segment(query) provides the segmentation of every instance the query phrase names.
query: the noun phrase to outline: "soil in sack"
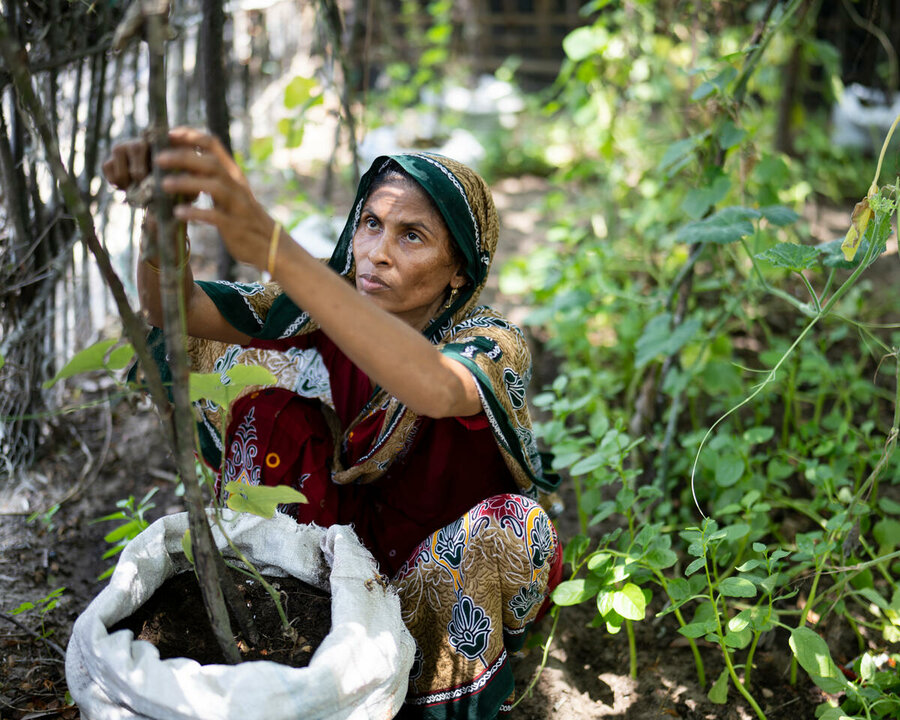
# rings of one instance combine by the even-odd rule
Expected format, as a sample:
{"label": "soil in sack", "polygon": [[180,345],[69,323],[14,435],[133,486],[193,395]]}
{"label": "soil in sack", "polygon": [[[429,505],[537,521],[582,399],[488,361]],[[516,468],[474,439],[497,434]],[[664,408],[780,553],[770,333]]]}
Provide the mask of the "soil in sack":
{"label": "soil in sack", "polygon": [[[275,603],[260,582],[232,569],[228,569],[254,620],[260,639],[258,646],[251,646],[239,632],[235,637],[244,661],[268,660],[294,667],[306,667],[315,650],[331,629],[331,595],[294,577],[265,577],[277,591],[286,615],[295,633],[285,633]],[[203,664],[225,663],[224,658],[212,632],[205,610],[199,586],[193,571],[187,571],[175,575],[164,582],[147,602],[134,613],[110,628],[110,633],[122,629],[131,629],[136,639],[148,641],[158,648],[161,658],[186,657]],[[232,620],[233,629],[237,629],[236,623]]]}

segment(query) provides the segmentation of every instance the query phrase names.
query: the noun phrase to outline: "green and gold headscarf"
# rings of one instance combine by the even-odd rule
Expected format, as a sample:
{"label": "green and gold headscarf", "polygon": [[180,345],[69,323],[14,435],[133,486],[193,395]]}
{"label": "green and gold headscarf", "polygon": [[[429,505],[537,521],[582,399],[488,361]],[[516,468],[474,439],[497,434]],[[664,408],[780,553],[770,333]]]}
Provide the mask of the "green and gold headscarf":
{"label": "green and gold headscarf", "polygon": [[[464,364],[476,380],[483,405],[499,447],[521,491],[532,496],[555,489],[558,480],[545,477],[524,395],[531,375],[530,354],[522,331],[492,309],[476,304],[489,272],[499,236],[499,221],[489,188],[481,177],[467,166],[445,157],[428,153],[412,153],[378,157],[362,178],[351,212],[328,264],[335,271],[352,282],[355,276],[353,240],[371,185],[380,172],[395,162],[429,194],[443,217],[464,260],[464,271],[469,280],[449,308],[443,306],[422,332],[444,354]],[[274,341],[318,330],[316,322],[273,283],[198,282],[232,326],[254,338]],[[408,445],[420,418],[379,387],[356,420],[343,430],[345,436],[374,408],[384,408],[384,424],[368,452],[358,463],[334,472],[335,482],[370,482],[379,479]],[[279,378],[279,386],[297,391],[306,386],[312,394],[322,394],[322,383],[309,381],[302,376],[312,366],[306,359],[296,368],[275,351],[243,348],[192,338],[188,349],[195,371],[225,373],[237,363],[265,365]],[[217,431],[220,422],[219,409],[206,406],[202,409],[201,442],[206,459],[216,466],[222,450]]]}

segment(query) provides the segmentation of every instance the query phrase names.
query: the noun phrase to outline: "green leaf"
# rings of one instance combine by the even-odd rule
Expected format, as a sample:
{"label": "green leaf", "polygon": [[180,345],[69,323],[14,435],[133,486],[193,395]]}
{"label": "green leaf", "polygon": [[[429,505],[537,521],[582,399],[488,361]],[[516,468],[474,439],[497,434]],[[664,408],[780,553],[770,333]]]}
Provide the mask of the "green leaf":
{"label": "green leaf", "polygon": [[706,620],[708,621],[693,622],[679,628],[678,632],[686,637],[694,639],[701,637],[716,630],[716,624],[714,620]]}
{"label": "green leaf", "polygon": [[747,646],[752,639],[752,631],[748,626],[738,631],[728,631],[725,635],[724,642],[727,647],[739,649]]}
{"label": "green leaf", "polygon": [[691,596],[691,591],[688,582],[683,578],[677,578],[677,577],[668,582],[667,588],[667,592],[674,603],[682,602]]}
{"label": "green leaf", "polygon": [[599,614],[604,618],[614,612],[613,598],[614,590],[604,589],[597,593],[596,603]]}
{"label": "green leaf", "polygon": [[665,569],[674,565],[677,561],[677,556],[675,552],[667,548],[652,548],[645,557],[646,562],[653,568],[659,570]]}
{"label": "green leaf", "polygon": [[228,507],[237,512],[247,512],[265,518],[273,517],[278,504],[299,503],[304,503],[308,501],[302,493],[286,485],[269,486],[257,485],[250,485],[241,482],[231,481],[225,485],[225,490],[230,493],[226,502]]}
{"label": "green leaf", "polygon": [[605,617],[607,632],[613,635],[617,634],[621,629],[624,619],[613,610]]}
{"label": "green leaf", "polygon": [[673,174],[689,162],[693,156],[694,150],[705,138],[707,134],[703,133],[677,141],[668,146],[661,159],[657,167],[658,172],[668,175]]}
{"label": "green leaf", "polygon": [[648,322],[636,344],[635,366],[641,368],[659,355],[671,356],[675,354],[686,344],[692,340],[702,325],[701,319],[696,315],[689,316],[679,327],[671,328],[672,316],[668,313],[662,313]]}
{"label": "green leaf", "polygon": [[564,563],[572,564],[573,568],[580,558],[588,549],[590,545],[590,539],[583,535],[577,535],[565,545],[563,553],[563,559]]}
{"label": "green leaf", "polygon": [[858,720],[858,719],[846,714],[839,706],[835,708],[827,708],[822,714],[817,716],[817,720]]}
{"label": "green leaf", "polygon": [[900,542],[900,522],[892,518],[885,518],[876,523],[873,529],[873,535],[875,539],[879,544],[881,553],[891,552]]}
{"label": "green leaf", "polygon": [[800,217],[800,215],[788,207],[780,205],[773,205],[760,208],[760,213],[772,224],[778,226],[784,226],[795,223]]}
{"label": "green leaf", "polygon": [[250,154],[255,161],[260,163],[264,162],[271,156],[274,151],[274,139],[271,135],[260,138],[255,138],[251,141]]}
{"label": "green leaf", "polygon": [[607,453],[603,452],[596,452],[586,457],[581,459],[570,467],[570,475],[577,476],[586,474],[604,465],[609,459]]}
{"label": "green leaf", "polygon": [[591,575],[586,578],[580,578],[560,583],[552,594],[553,602],[558,605],[565,606],[569,606],[578,604],[596,595],[602,586],[601,580],[595,576]]}
{"label": "green leaf", "polygon": [[726,86],[733,80],[737,72],[733,66],[727,66],[713,78],[700,84],[693,92],[691,96],[691,100],[696,101],[704,98],[715,92],[721,93],[725,91]]}
{"label": "green leaf", "polygon": [[749,572],[759,567],[763,564],[761,560],[757,559],[751,559],[744,563],[740,566],[735,569],[739,572]]}
{"label": "green leaf", "polygon": [[43,388],[48,389],[62,379],[67,378],[79,373],[96,370],[101,370],[105,368],[105,357],[110,348],[117,343],[118,339],[106,339],[98,342],[79,352],[50,380],[43,383]]}
{"label": "green leaf", "polygon": [[748,598],[755,597],[757,592],[756,587],[752,582],[744,578],[736,577],[729,577],[720,581],[717,587],[721,594],[730,597],[741,597]]}
{"label": "green leaf", "polygon": [[134,356],[134,348],[129,342],[112,350],[106,362],[106,368],[110,370],[119,370],[124,368],[130,364]]}
{"label": "green leaf", "polygon": [[757,258],[765,261],[776,267],[787,269],[794,272],[800,272],[815,266],[820,252],[819,248],[791,243],[779,243],[762,253],[756,255]]}
{"label": "green leaf", "polygon": [[710,207],[714,206],[724,199],[731,187],[731,181],[727,175],[719,175],[709,185],[689,190],[686,195],[681,207],[688,216],[695,219],[702,217]]}
{"label": "green leaf", "polygon": [[727,630],[734,632],[740,632],[749,627],[750,623],[750,614],[748,610],[744,610],[739,613],[730,619],[727,624]]}
{"label": "green leaf", "polygon": [[860,676],[864,684],[865,683],[869,683],[874,677],[877,671],[877,663],[871,654],[867,652],[862,656],[860,664]]}
{"label": "green leaf", "polygon": [[744,207],[729,207],[723,209],[706,219],[690,222],[680,228],[676,234],[676,240],[690,244],[697,243],[706,243],[725,244],[737,241],[744,237],[753,233],[754,229],[751,219],[755,219],[760,216],[760,212]]}
{"label": "green leaf", "polygon": [[720,129],[718,138],[720,148],[726,151],[742,142],[748,133],[741,128],[738,128],[732,121],[726,121]]}
{"label": "green leaf", "polygon": [[599,577],[602,577],[608,569],[607,565],[611,562],[612,558],[609,552],[600,551],[595,553],[588,559],[587,566],[590,571]]}
{"label": "green leaf", "polygon": [[639,621],[644,618],[646,609],[646,600],[643,592],[640,587],[632,583],[626,583],[622,589],[613,593],[613,607],[617,613],[626,619],[634,621]]}
{"label": "green leaf", "polygon": [[724,528],[725,538],[730,542],[734,542],[742,539],[748,535],[751,529],[749,525],[745,523],[735,523]]}
{"label": "green leaf", "polygon": [[[859,264],[868,252],[869,244],[869,239],[863,239],[853,260],[849,261],[845,260],[843,252],[841,249],[842,240],[838,239],[829,242],[823,243],[817,246],[820,250],[823,256],[822,262],[827,268],[854,269]],[[885,251],[887,245],[883,242],[879,242],[878,253],[876,257]]]}
{"label": "green leaf", "polygon": [[5,359],[1,353],[0,355],[0,369],[2,369],[5,364]]}
{"label": "green leaf", "polygon": [[705,557],[701,557],[694,561],[689,564],[685,570],[685,574],[688,578],[701,568],[705,566]]}
{"label": "green leaf", "polygon": [[143,529],[138,521],[133,520],[116,528],[105,535],[104,540],[108,543],[114,543],[126,538],[131,539],[134,537]]}
{"label": "green leaf", "polygon": [[12,610],[11,615],[17,615],[21,613],[35,608],[35,604],[30,601],[25,601],[19,605],[16,609]]}
{"label": "green leaf", "polygon": [[286,108],[292,109],[304,104],[311,99],[313,91],[318,88],[318,83],[316,79],[299,76],[295,76],[289,83],[285,89],[284,98],[284,104]]}
{"label": "green leaf", "polygon": [[728,669],[724,668],[713,685],[708,693],[708,697],[711,702],[715,704],[723,704],[727,703],[729,678]]}
{"label": "green leaf", "polygon": [[191,530],[188,528],[182,537],[181,542],[182,549],[188,561],[193,565],[194,561],[191,540]]}
{"label": "green leaf", "polygon": [[835,694],[849,690],[851,686],[832,659],[828,646],[822,638],[812,630],[806,627],[793,628],[789,642],[790,646],[798,662],[809,675],[815,684],[825,692]]}
{"label": "green leaf", "polygon": [[886,513],[895,515],[900,514],[900,503],[886,497],[881,497],[878,501],[878,505],[881,510]]}
{"label": "green leaf", "polygon": [[774,434],[774,428],[770,426],[761,426],[748,429],[743,434],[743,439],[745,443],[752,445],[766,442],[772,438]]}
{"label": "green leaf", "polygon": [[574,30],[563,39],[563,48],[568,58],[575,62],[579,62],[595,54],[600,53],[605,49],[608,43],[608,34],[605,29],[597,26],[585,26]]}
{"label": "green leaf", "polygon": [[732,452],[724,452],[716,457],[715,464],[715,481],[718,486],[723,488],[735,485],[742,476],[745,468],[744,462],[742,457],[736,453]]}
{"label": "green leaf", "polygon": [[192,402],[202,399],[206,399],[215,403],[222,407],[227,407],[246,387],[254,385],[271,385],[277,383],[277,378],[268,370],[262,367],[253,365],[237,365],[225,372],[228,382],[224,383],[220,373],[190,373],[190,398]]}

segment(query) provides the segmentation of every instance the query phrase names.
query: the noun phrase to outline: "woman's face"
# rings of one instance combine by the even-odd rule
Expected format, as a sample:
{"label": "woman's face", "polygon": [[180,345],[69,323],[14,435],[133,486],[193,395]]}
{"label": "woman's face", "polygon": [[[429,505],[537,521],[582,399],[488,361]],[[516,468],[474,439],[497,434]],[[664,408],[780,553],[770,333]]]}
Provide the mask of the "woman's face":
{"label": "woman's face", "polygon": [[434,208],[425,191],[414,182],[397,179],[380,186],[370,194],[364,205],[358,227],[353,238],[353,250],[356,269],[356,289],[379,306],[417,329],[422,330],[446,300],[450,287],[461,287],[465,280],[460,266],[451,253],[451,239],[444,220]]}

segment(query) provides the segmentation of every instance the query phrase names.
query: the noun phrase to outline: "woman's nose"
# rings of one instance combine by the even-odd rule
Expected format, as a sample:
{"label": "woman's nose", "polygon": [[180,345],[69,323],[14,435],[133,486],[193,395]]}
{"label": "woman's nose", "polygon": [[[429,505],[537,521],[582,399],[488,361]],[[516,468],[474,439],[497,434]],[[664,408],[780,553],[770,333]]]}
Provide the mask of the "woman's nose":
{"label": "woman's nose", "polygon": [[390,256],[389,239],[387,233],[381,233],[378,237],[374,239],[370,245],[368,255],[371,262],[377,265],[390,264],[391,259]]}

